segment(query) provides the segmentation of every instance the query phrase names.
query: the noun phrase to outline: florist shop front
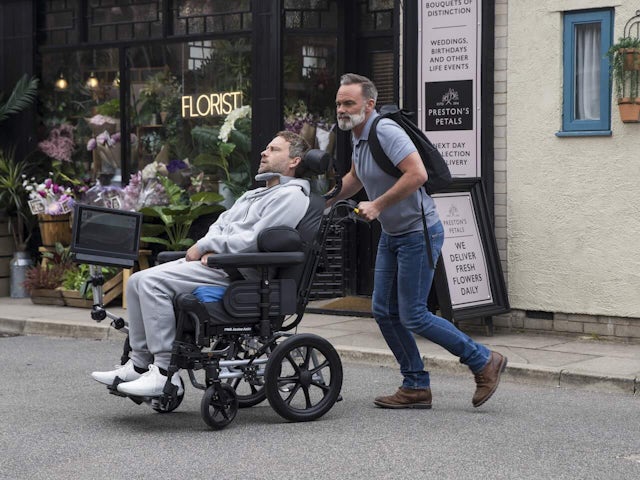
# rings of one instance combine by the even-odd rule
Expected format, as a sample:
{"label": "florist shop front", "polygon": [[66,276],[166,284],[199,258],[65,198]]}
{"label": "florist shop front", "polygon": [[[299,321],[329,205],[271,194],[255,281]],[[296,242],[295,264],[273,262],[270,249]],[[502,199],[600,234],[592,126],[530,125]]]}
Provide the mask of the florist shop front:
{"label": "florist shop front", "polygon": [[[11,91],[23,96],[21,106],[0,124],[1,165],[12,169],[14,182],[1,207],[9,214],[4,232],[20,230],[13,247],[39,259],[38,250],[46,252],[49,264],[64,263],[66,238],[47,235],[66,225],[74,201],[144,211],[148,224],[144,233],[148,249],[184,249],[218,213],[252,185],[261,152],[276,131],[286,128],[303,134],[314,146],[334,152],[339,173],[349,169],[348,137],[334,133],[334,99],[340,73],[354,70],[371,77],[380,88],[380,103],[399,102],[400,24],[405,16],[400,0],[278,0],[274,1],[228,0],[6,0],[0,6],[0,86],[6,102]],[[336,230],[324,273],[326,281],[319,289],[325,296],[339,296],[355,286],[358,258],[345,245],[346,232]],[[332,187],[326,179],[319,179],[314,187],[321,191]],[[6,276],[0,295],[7,295]],[[174,208],[169,216],[158,209]]]}

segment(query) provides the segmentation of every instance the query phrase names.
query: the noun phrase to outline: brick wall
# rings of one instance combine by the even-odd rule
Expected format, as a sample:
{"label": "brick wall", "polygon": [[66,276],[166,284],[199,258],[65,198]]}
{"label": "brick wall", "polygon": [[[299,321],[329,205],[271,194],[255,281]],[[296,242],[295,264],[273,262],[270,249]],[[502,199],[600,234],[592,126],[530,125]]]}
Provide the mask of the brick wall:
{"label": "brick wall", "polygon": [[494,207],[496,240],[502,267],[506,281],[507,275],[507,170],[506,164],[507,152],[507,58],[508,52],[507,45],[508,25],[507,18],[508,0],[495,0],[495,36],[494,69]]}
{"label": "brick wall", "polygon": [[494,328],[515,331],[529,331],[571,334],[582,336],[591,336],[617,340],[634,341],[640,340],[640,318],[628,318],[552,312],[546,312],[542,315],[537,312],[528,312],[520,310],[513,310],[508,314],[493,317]]}

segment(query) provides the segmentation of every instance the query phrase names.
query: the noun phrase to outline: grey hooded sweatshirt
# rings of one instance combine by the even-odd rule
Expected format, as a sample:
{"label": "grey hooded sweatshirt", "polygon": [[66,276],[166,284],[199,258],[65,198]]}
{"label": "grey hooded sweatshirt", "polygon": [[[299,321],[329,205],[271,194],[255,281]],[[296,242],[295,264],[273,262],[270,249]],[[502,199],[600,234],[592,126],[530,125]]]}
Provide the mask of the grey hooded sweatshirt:
{"label": "grey hooded sweatshirt", "polygon": [[266,228],[276,226],[283,226],[296,227],[305,214],[309,204],[310,185],[308,181],[304,179],[280,176],[280,184],[268,188],[263,187],[248,191],[239,198],[230,209],[222,213],[216,222],[212,224],[205,236],[196,242],[201,253],[234,253],[253,252],[257,251],[257,238],[259,233]]}

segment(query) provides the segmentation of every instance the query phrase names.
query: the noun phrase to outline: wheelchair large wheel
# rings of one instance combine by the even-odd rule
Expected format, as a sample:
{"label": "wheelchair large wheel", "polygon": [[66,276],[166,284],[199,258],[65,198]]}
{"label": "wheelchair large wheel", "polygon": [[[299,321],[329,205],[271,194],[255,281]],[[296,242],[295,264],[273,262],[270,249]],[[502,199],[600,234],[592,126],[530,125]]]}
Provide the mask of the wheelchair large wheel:
{"label": "wheelchair large wheel", "polygon": [[159,413],[169,413],[177,409],[182,402],[184,398],[185,386],[183,381],[181,377],[179,376],[181,386],[183,393],[179,395],[169,403],[165,409],[163,409],[160,407],[152,406],[153,410]]}
{"label": "wheelchair large wheel", "polygon": [[[227,383],[233,387],[237,396],[239,408],[247,408],[252,407],[260,403],[266,399],[266,392],[264,388],[264,379],[257,378],[259,369],[264,367],[256,365],[243,369],[245,376],[242,378],[227,379]],[[257,357],[257,350],[264,345],[255,337],[251,337],[238,341],[238,352],[235,357],[237,359],[249,359],[268,358],[271,351],[270,347],[263,353]],[[262,385],[257,384],[260,381]]]}
{"label": "wheelchair large wheel", "polygon": [[238,410],[238,402],[235,391],[230,385],[223,383],[209,385],[204,394],[201,403],[201,415],[203,419],[208,426],[215,430],[219,430],[225,427],[234,420]]}
{"label": "wheelchair large wheel", "polygon": [[342,384],[343,373],[340,357],[330,342],[314,334],[301,334],[290,337],[277,346],[271,355],[267,363],[265,375],[265,388],[267,397],[271,406],[279,415],[288,420],[298,422],[315,420],[329,411],[338,399]]}

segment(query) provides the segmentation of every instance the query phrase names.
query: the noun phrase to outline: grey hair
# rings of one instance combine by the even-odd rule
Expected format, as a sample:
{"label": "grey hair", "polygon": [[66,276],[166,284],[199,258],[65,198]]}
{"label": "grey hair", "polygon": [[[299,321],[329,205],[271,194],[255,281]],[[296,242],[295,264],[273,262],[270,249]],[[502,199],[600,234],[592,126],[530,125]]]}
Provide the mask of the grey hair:
{"label": "grey hair", "polygon": [[353,73],[347,73],[342,75],[340,79],[340,85],[344,85],[359,84],[361,85],[363,97],[366,99],[372,99],[377,102],[378,91],[376,87],[372,81],[368,78],[364,76]]}

